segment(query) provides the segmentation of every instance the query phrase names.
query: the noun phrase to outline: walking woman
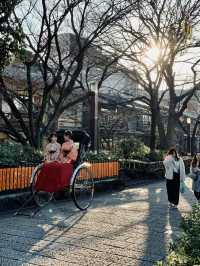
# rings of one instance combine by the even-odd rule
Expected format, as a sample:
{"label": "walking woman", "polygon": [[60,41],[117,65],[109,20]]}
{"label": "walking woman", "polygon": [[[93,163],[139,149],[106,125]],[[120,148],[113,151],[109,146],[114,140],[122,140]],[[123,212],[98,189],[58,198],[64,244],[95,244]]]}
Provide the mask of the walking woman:
{"label": "walking woman", "polygon": [[184,181],[185,177],[185,166],[182,158],[178,156],[177,152],[175,148],[171,148],[168,152],[166,157],[163,162],[165,169],[166,184],[168,197],[169,207],[173,207],[176,208],[179,202],[180,184],[181,181]]}
{"label": "walking woman", "polygon": [[192,190],[194,191],[194,194],[198,202],[200,203],[200,174],[199,161],[196,155],[195,155],[191,163],[190,170],[190,175],[193,180]]}

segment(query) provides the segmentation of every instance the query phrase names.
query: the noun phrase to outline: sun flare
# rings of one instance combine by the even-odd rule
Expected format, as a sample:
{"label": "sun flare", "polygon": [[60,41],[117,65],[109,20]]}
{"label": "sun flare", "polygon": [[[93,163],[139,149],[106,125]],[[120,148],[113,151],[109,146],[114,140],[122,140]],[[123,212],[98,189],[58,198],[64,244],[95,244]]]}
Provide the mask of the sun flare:
{"label": "sun flare", "polygon": [[160,58],[162,53],[162,50],[158,47],[154,46],[156,47],[153,47],[147,50],[145,54],[145,58],[148,60],[149,60],[153,63],[157,62]]}

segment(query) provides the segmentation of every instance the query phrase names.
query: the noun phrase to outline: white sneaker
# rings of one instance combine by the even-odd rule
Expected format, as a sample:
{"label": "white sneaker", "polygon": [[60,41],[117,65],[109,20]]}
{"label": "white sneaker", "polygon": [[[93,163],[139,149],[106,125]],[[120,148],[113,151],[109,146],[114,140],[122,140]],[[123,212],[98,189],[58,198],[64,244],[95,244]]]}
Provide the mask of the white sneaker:
{"label": "white sneaker", "polygon": [[172,203],[168,203],[168,208],[172,208],[173,206],[173,204]]}
{"label": "white sneaker", "polygon": [[168,205],[168,209],[169,208],[177,209],[177,205],[173,204],[174,203],[169,203]]}

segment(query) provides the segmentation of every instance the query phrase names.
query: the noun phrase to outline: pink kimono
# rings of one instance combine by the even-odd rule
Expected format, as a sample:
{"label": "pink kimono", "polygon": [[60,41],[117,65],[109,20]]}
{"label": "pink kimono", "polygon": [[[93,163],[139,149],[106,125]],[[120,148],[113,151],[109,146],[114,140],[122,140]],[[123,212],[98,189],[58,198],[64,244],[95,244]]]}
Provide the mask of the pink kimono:
{"label": "pink kimono", "polygon": [[76,161],[78,154],[78,152],[73,141],[71,140],[68,141],[63,143],[61,149],[60,159],[62,163],[70,163]]}

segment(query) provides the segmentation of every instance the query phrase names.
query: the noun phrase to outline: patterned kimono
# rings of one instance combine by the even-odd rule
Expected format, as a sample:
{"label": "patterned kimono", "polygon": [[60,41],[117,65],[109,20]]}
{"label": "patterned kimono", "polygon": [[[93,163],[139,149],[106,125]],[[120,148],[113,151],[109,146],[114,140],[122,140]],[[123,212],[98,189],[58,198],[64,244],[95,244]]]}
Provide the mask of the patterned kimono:
{"label": "patterned kimono", "polygon": [[50,162],[59,160],[60,151],[61,149],[61,145],[59,143],[55,142],[56,143],[51,143],[47,144],[45,151],[45,155],[44,158],[46,162]]}
{"label": "patterned kimono", "polygon": [[57,145],[52,145],[51,143],[47,145],[47,154],[46,158],[48,163],[45,163],[42,168],[38,176],[37,181],[35,187],[36,191],[56,192],[64,188],[65,187],[70,185],[70,181],[73,171],[73,164],[72,164],[77,158],[78,152],[76,148],[75,147],[74,142],[70,140],[70,141],[66,142],[62,145],[61,154],[60,151],[60,145],[55,144]]}

